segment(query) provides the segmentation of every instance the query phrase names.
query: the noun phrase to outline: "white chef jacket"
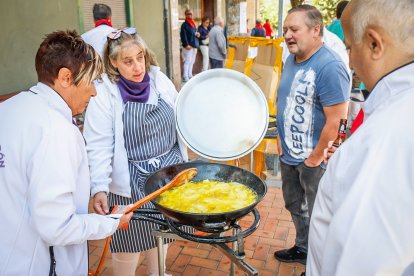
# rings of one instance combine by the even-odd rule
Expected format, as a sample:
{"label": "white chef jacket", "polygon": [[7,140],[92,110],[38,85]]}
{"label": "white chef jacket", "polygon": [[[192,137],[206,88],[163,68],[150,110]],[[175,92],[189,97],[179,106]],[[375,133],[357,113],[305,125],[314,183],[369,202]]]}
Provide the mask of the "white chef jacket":
{"label": "white chef jacket", "polygon": [[[99,192],[109,192],[126,197],[131,197],[130,175],[128,165],[128,158],[124,142],[123,129],[123,122],[122,118],[124,106],[123,101],[118,86],[110,81],[107,75],[103,75],[102,81],[96,81],[95,85],[98,95],[91,100],[85,115],[84,134],[87,144],[88,159],[90,164],[91,178],[91,192],[92,196]],[[159,67],[152,65],[148,73],[150,77],[150,95],[148,101],[151,104],[156,104],[158,99],[158,94],[173,108],[178,94],[173,84],[166,75],[161,72]],[[187,147],[177,134],[178,143],[184,161],[188,161]]]}
{"label": "white chef jacket", "polygon": [[105,44],[107,41],[107,35],[116,29],[107,25],[103,24],[96,27],[81,35],[82,39],[87,43],[93,47],[99,54],[102,58],[103,51]]}
{"label": "white chef jacket", "polygon": [[311,220],[306,275],[342,275],[346,276],[385,275],[409,275],[409,266],[414,264],[414,126],[412,121],[414,117],[414,63],[410,63],[387,75],[379,81],[364,104],[365,120],[361,126],[335,153],[330,160],[326,172],[320,182]]}
{"label": "white chef jacket", "polygon": [[1,215],[0,232],[0,275],[48,275],[50,266],[49,245],[54,246],[55,257],[57,262],[56,271],[58,275],[88,275],[88,261],[87,240],[102,239],[116,231],[119,221],[94,214],[87,214],[90,191],[90,181],[85,147],[83,138],[76,126],[72,124],[71,110],[61,97],[47,85],[39,83],[29,90],[35,92],[23,92],[0,104],[0,150],[3,162],[0,168],[0,211]]}

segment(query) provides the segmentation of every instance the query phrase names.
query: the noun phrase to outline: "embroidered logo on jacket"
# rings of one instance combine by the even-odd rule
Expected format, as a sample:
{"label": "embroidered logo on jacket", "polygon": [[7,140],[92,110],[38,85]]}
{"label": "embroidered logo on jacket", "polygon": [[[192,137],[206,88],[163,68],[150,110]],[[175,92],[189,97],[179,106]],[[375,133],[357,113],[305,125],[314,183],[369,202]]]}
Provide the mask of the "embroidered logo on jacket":
{"label": "embroidered logo on jacket", "polygon": [[4,157],[5,159],[5,154],[3,154],[1,150],[1,145],[0,148],[0,168],[4,168],[5,166],[5,162]]}

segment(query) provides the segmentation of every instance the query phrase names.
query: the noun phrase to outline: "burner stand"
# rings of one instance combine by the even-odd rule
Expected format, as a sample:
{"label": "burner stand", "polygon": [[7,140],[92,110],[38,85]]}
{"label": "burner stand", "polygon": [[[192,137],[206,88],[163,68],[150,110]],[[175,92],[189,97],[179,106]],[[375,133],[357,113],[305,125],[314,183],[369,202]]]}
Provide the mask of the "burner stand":
{"label": "burner stand", "polygon": [[[244,243],[243,239],[253,233],[259,225],[260,219],[260,215],[256,208],[252,211],[254,216],[254,220],[251,226],[247,229],[243,231],[240,226],[234,223],[230,225],[233,231],[233,236],[224,236],[224,232],[210,234],[206,236],[199,236],[185,232],[179,229],[180,225],[168,219],[167,218],[166,223],[169,227],[163,227],[163,229],[155,230],[152,231],[152,235],[156,237],[157,241],[158,249],[159,275],[164,275],[165,271],[164,261],[164,250],[163,246],[165,238],[168,238],[178,240],[188,240],[200,243],[206,243],[211,245],[218,249],[227,257],[231,260],[231,266],[230,275],[235,275],[235,264],[248,275],[251,276],[257,276],[258,274],[256,269],[244,261],[245,256],[244,249]],[[232,248],[231,248],[225,244],[232,241]]]}

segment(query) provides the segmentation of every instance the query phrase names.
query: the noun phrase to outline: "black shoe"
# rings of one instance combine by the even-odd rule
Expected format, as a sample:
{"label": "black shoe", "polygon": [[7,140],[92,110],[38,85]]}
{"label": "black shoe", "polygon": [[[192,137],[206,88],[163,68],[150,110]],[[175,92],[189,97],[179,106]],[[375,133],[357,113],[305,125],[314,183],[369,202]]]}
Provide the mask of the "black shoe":
{"label": "black shoe", "polygon": [[278,251],[275,252],[274,255],[276,259],[282,262],[286,262],[290,263],[294,262],[298,262],[302,264],[306,265],[307,253],[302,252],[297,246],[293,246],[292,248]]}

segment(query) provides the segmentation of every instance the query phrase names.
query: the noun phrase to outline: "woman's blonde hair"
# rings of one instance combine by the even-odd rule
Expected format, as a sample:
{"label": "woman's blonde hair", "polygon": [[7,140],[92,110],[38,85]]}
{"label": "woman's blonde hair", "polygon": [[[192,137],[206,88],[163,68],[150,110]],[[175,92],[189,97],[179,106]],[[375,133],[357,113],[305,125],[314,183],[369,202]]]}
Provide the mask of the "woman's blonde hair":
{"label": "woman's blonde hair", "polygon": [[144,53],[145,61],[145,66],[146,72],[150,72],[150,66],[154,65],[158,66],[155,55],[147,46],[144,40],[137,34],[133,34],[133,35],[122,32],[121,33],[120,37],[116,39],[108,39],[105,45],[103,55],[103,61],[106,72],[109,78],[112,82],[116,82],[120,74],[117,69],[112,65],[111,60],[116,60],[119,54],[123,51],[125,47],[129,47],[130,44],[138,46]]}

